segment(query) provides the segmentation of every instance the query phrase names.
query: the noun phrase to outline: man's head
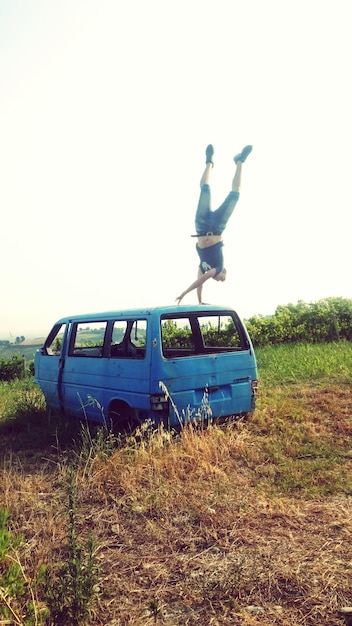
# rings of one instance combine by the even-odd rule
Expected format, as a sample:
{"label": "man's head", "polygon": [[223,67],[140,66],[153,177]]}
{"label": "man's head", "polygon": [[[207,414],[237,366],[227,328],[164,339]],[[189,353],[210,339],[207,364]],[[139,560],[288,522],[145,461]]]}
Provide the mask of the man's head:
{"label": "man's head", "polygon": [[227,273],[225,267],[222,271],[215,275],[214,280],[222,282],[226,280],[226,275]]}

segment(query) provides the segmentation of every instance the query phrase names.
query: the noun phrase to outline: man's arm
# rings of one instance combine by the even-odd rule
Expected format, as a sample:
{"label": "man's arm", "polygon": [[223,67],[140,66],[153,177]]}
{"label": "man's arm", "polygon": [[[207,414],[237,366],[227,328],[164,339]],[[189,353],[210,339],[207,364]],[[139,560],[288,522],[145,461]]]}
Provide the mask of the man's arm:
{"label": "man's arm", "polygon": [[[202,297],[203,281],[202,283],[198,285],[197,290],[198,303],[201,304],[202,302]],[[198,275],[197,277],[198,281],[201,277],[202,279],[203,273],[199,266],[198,269]]]}
{"label": "man's arm", "polygon": [[179,305],[185,296],[185,295],[192,291],[192,290],[197,289],[199,303],[201,303],[201,299],[202,287],[205,282],[216,275],[216,268],[213,268],[207,272],[203,274],[199,268],[198,272],[198,276],[197,280],[192,283],[180,296],[176,298]]}

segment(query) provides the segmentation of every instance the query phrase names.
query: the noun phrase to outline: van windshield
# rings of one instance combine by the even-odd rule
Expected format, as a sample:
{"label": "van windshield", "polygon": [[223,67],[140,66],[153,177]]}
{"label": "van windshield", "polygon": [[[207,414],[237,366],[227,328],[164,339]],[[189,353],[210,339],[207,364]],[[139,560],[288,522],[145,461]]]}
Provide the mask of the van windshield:
{"label": "van windshield", "polygon": [[248,341],[242,323],[234,312],[222,313],[215,312],[213,313],[197,313],[166,315],[161,317],[161,328],[163,356],[167,358],[175,358],[191,356],[199,354],[209,354],[248,350],[249,348]]}

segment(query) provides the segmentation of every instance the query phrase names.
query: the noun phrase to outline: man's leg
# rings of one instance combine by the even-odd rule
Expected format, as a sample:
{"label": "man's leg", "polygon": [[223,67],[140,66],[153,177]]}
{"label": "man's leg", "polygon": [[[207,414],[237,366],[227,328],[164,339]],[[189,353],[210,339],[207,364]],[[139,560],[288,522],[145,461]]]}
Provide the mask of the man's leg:
{"label": "man's leg", "polygon": [[200,187],[205,184],[210,184],[211,172],[213,165],[210,161],[206,165],[206,166],[200,181]]}
{"label": "man's leg", "polygon": [[213,157],[214,153],[214,149],[212,145],[213,144],[209,144],[206,149],[206,166],[200,182],[200,184],[201,188],[203,184],[209,184],[210,182],[210,174],[211,170],[214,166]]}
{"label": "man's leg", "polygon": [[242,165],[250,154],[253,146],[249,145],[244,147],[241,153],[237,154],[234,158],[236,165],[236,171],[232,183],[232,191],[240,192],[241,181],[242,169]]}
{"label": "man's leg", "polygon": [[236,169],[235,174],[232,181],[232,192],[240,192],[241,183],[242,175],[242,163],[243,162],[239,161],[236,166]]}
{"label": "man's leg", "polygon": [[242,174],[242,165],[252,150],[252,146],[246,146],[239,154],[234,157],[234,160],[236,164],[236,170],[232,182],[232,189],[222,205],[217,210],[213,212],[213,216],[214,232],[222,233],[226,226],[228,221],[231,216],[239,198]]}
{"label": "man's leg", "polygon": [[206,148],[206,164],[200,183],[201,190],[195,220],[195,225],[196,233],[204,234],[210,230],[211,202],[210,182],[211,172],[213,165],[213,158],[214,150],[211,144]]}

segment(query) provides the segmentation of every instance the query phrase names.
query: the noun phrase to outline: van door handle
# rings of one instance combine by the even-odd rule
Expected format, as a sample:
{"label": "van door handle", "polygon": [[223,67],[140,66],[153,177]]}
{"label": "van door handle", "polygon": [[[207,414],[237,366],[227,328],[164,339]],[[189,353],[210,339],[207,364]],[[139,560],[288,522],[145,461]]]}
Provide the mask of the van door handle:
{"label": "van door handle", "polygon": [[208,393],[214,392],[219,390],[219,386],[212,386],[207,388]]}

